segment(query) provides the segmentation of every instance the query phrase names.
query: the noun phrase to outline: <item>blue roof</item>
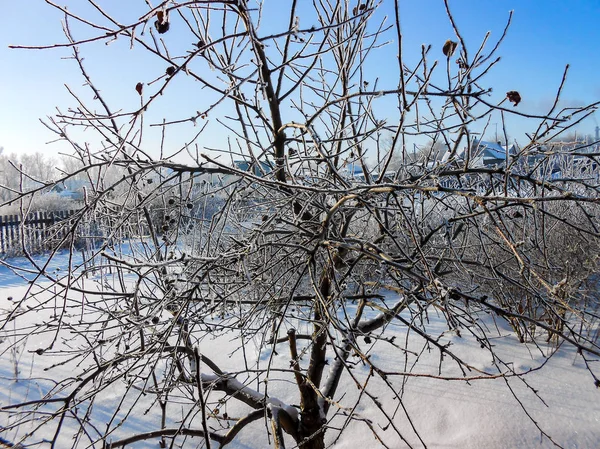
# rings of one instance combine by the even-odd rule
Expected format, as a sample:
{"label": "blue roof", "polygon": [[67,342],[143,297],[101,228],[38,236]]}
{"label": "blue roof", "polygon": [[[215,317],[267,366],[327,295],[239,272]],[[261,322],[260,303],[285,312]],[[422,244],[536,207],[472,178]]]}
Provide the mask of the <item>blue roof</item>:
{"label": "blue roof", "polygon": [[269,162],[263,161],[259,161],[260,167],[255,162],[251,161],[241,160],[243,161],[234,161],[234,165],[238,170],[245,171],[250,171],[250,167],[254,168],[252,171],[255,176],[261,176],[263,172],[266,174],[272,172],[272,166]]}
{"label": "blue roof", "polygon": [[514,154],[514,146],[506,147],[499,143],[484,141],[480,141],[478,142],[474,142],[474,146],[476,146],[476,152],[478,155],[481,151],[481,155],[486,159],[506,159],[507,155]]}

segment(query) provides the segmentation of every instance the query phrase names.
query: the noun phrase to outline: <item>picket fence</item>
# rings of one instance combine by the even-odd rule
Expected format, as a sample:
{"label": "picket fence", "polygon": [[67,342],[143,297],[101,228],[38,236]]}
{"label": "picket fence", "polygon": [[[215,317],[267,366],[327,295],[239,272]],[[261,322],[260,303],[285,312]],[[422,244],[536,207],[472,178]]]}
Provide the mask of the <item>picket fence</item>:
{"label": "picket fence", "polygon": [[64,221],[74,214],[74,210],[62,210],[64,211],[42,212],[33,212],[27,215],[23,221],[21,215],[10,215],[0,216],[0,254],[17,254],[22,252],[23,248],[32,253],[54,250],[69,231],[68,222]]}

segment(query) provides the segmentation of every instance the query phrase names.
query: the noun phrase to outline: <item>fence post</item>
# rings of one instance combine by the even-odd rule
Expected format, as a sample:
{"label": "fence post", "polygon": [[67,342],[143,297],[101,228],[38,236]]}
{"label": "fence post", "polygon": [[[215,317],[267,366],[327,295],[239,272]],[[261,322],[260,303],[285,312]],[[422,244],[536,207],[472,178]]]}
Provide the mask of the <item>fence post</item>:
{"label": "fence post", "polygon": [[0,253],[4,253],[6,250],[4,230],[4,225],[3,218],[4,217],[0,216]]}
{"label": "fence post", "polygon": [[18,232],[16,234],[15,230],[15,226],[17,222],[17,217],[14,215],[9,215],[9,225],[8,229],[10,246],[14,248],[17,240]]}
{"label": "fence post", "polygon": [[22,240],[21,244],[24,249],[30,249],[29,244],[30,246],[30,216],[29,214],[27,215],[22,215],[21,230],[21,234]]}
{"label": "fence post", "polygon": [[39,249],[44,251],[46,243],[45,235],[45,230],[47,227],[45,220],[47,212],[43,211],[44,212],[38,212],[38,217],[37,236],[39,244]]}
{"label": "fence post", "polygon": [[32,251],[36,251],[40,249],[43,244],[41,237],[41,226],[40,219],[43,212],[37,211],[34,212],[32,234],[33,234]]}

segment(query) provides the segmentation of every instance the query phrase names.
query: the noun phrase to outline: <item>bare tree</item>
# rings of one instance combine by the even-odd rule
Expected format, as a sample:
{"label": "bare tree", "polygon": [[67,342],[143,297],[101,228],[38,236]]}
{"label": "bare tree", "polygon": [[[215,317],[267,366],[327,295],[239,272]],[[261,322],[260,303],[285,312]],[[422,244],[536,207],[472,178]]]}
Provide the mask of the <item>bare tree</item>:
{"label": "bare tree", "polygon": [[[427,442],[414,426],[399,428],[395,423],[396,410],[387,410],[371,391],[373,379],[383,383],[410,424],[410,411],[402,408],[402,379],[415,374],[426,347],[438,355],[439,371],[429,376],[447,381],[455,369],[460,379],[527,378],[497,352],[481,319],[487,312],[509,321],[524,341],[539,342],[539,336],[576,347],[597,382],[590,360],[600,355],[596,337],[598,299],[589,285],[598,269],[598,171],[554,175],[545,168],[556,155],[547,153],[543,144],[593,112],[594,105],[566,111],[553,108],[543,117],[519,112],[515,92],[498,99],[483,85],[504,35],[490,47],[487,36],[476,51],[467,49],[455,19],[445,5],[455,33],[449,44],[422,48],[422,57],[413,68],[404,64],[398,1],[259,2],[226,0],[140,4],[138,19],[130,22],[90,0],[88,5],[100,15],[97,21],[47,1],[65,14],[66,42],[35,49],[67,47],[93,96],[88,105],[82,94],[72,90],[77,106],[46,124],[72,147],[80,163],[62,179],[84,175],[93,183],[82,209],[67,222],[73,257],[78,227],[91,220],[103,231],[103,241],[88,246],[81,261],[70,256],[68,270],[49,271],[55,252],[43,266],[33,259],[36,283],[2,315],[2,330],[12,332],[1,347],[14,348],[44,335],[45,345],[29,349],[48,372],[30,376],[50,376],[67,363],[77,371],[53,380],[39,399],[3,406],[11,421],[6,428],[25,444],[47,440],[54,447],[123,447],[142,440],[159,439],[163,448],[199,436],[207,447],[226,446],[251,424],[262,420],[273,447],[324,448],[357,419],[385,446],[384,430],[361,418],[357,407],[366,401],[378,408],[399,440]],[[133,54],[148,53],[163,66],[133,85],[141,102],[132,110],[109,104],[83,62],[86,43],[126,40]],[[472,140],[471,129],[495,111],[537,121],[530,140],[506,167],[481,167],[455,155]],[[493,356],[494,369],[480,369],[454,351],[443,337],[449,331],[474,339]],[[178,82],[199,96],[193,112],[174,110],[163,118],[160,101]],[[210,338],[237,337],[243,362],[231,368],[211,357]],[[401,163],[390,176],[390,165],[396,156],[403,161],[420,137],[448,149],[449,157],[442,163],[431,150],[418,164]],[[387,50],[397,55],[395,85],[382,85],[368,62]],[[161,410],[161,420],[123,436],[125,425],[155,406]],[[95,408],[111,390],[120,392],[109,414],[95,422]],[[447,326],[441,334],[426,325],[429,312],[442,314]],[[72,137],[80,127],[99,134],[98,142],[85,144]],[[398,360],[381,362],[372,356],[388,346],[399,350]],[[398,342],[388,335],[392,326],[406,329],[406,341]],[[227,134],[227,140],[200,148],[212,133]],[[256,360],[245,352],[254,341],[263,355]],[[357,394],[341,394],[341,383],[355,384]],[[152,140],[161,142],[159,159],[151,157]],[[187,165],[174,160],[181,152],[194,160]],[[565,251],[582,259],[577,265],[562,257]],[[380,12],[385,5],[394,13],[390,22]],[[40,193],[35,189],[19,195],[22,200]],[[360,166],[360,180],[346,175]],[[35,312],[38,326],[25,325]],[[80,40],[72,28],[88,30]],[[356,371],[357,360],[367,371]]]}

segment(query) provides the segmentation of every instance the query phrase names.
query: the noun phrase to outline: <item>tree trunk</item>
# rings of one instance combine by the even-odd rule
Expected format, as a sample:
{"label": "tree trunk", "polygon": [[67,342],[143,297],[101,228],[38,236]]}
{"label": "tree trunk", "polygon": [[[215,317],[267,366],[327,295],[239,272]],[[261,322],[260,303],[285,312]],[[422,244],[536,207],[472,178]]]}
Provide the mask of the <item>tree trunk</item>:
{"label": "tree trunk", "polygon": [[324,425],[326,421],[321,416],[318,406],[311,409],[301,411],[301,425],[299,435],[299,442],[298,440],[299,449],[324,449],[325,447],[324,439],[325,431]]}
{"label": "tree trunk", "polygon": [[320,281],[319,288],[320,298],[316,298],[314,317],[313,345],[311,351],[311,357],[307,373],[307,379],[300,385],[301,403],[299,438],[299,449],[324,449],[325,419],[321,410],[316,389],[320,387],[325,362],[326,350],[326,333],[324,327],[325,314],[323,308],[327,307],[327,302],[331,293],[331,279],[334,274],[332,267],[324,267]]}

